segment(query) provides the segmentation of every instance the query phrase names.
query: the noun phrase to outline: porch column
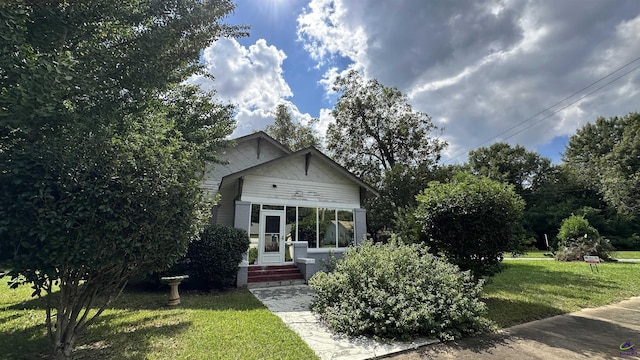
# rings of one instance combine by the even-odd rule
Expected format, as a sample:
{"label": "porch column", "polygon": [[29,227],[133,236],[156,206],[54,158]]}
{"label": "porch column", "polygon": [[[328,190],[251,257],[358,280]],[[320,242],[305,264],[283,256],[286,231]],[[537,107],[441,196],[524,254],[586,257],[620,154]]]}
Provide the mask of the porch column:
{"label": "porch column", "polygon": [[[249,231],[250,221],[251,221],[250,217],[251,203],[249,202],[236,200],[234,208],[234,227],[242,230]],[[236,283],[237,287],[246,287],[248,282],[248,252],[244,252],[243,259],[239,265],[237,276],[237,281]]]}
{"label": "porch column", "polygon": [[366,227],[366,210],[360,208],[358,209],[354,209],[354,239],[355,245],[359,245],[363,242],[363,238],[365,237],[367,232]]}

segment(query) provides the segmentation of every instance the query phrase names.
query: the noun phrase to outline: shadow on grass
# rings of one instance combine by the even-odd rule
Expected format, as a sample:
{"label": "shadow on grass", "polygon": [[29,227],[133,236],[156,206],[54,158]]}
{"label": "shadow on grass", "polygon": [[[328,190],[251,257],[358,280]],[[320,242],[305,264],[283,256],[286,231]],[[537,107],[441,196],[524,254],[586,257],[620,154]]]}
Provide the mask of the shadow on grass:
{"label": "shadow on grass", "polygon": [[[3,331],[0,335],[0,359],[24,360],[31,359],[46,359],[47,347],[48,345],[45,326],[43,323],[37,325],[20,328],[10,331]],[[16,314],[12,314],[7,317],[3,317],[0,321],[4,323],[15,320],[28,315]]]}
{"label": "shadow on grass", "polygon": [[[169,314],[144,317],[128,321],[122,321],[125,315],[114,314],[102,315],[99,321],[87,330],[80,338],[73,353],[73,359],[147,359],[153,342],[157,342],[159,338],[171,339],[190,326],[190,323],[177,321]],[[46,359],[49,345],[44,324],[42,323],[13,331],[5,331],[0,338],[0,348],[3,349],[0,355],[0,359]]]}
{"label": "shadow on grass", "polygon": [[487,317],[491,320],[500,328],[502,328],[522,323],[541,319],[565,313],[563,310],[555,307],[532,302],[490,297],[483,299],[488,309]]}
{"label": "shadow on grass", "polygon": [[[162,310],[185,309],[220,310],[220,311],[231,310],[237,310],[241,311],[248,310],[260,309],[264,308],[261,302],[254,297],[248,290],[232,290],[221,292],[180,291],[181,299],[181,304],[177,306],[166,306],[169,293],[169,287],[163,291],[146,291],[126,290],[114,301],[107,307],[111,309],[140,310]],[[33,309],[44,310],[46,307],[46,297],[34,298],[5,307],[8,310],[20,310]]]}

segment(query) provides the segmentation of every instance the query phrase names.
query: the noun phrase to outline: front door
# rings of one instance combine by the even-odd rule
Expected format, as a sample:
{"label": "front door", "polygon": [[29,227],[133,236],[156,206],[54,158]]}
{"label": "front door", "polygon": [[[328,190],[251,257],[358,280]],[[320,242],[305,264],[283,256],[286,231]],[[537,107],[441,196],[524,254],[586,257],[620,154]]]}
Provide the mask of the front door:
{"label": "front door", "polygon": [[263,210],[261,213],[259,237],[259,259],[258,264],[263,265],[275,265],[284,263],[285,259],[285,243],[284,220],[285,220],[284,211],[278,210]]}

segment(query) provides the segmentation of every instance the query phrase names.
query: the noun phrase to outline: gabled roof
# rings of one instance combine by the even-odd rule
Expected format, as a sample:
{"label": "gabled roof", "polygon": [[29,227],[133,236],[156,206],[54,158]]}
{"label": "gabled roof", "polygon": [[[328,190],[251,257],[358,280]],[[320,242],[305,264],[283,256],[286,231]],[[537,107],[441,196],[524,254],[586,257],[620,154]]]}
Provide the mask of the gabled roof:
{"label": "gabled roof", "polygon": [[[333,168],[346,177],[363,188],[377,196],[380,194],[372,187],[324,154],[314,147],[311,146],[292,153],[291,151],[287,149],[288,155],[283,156],[237,172],[224,176],[220,184],[221,188],[223,184],[237,179],[247,174],[259,169],[264,168],[281,161],[299,156],[303,156],[317,159]],[[284,146],[269,136],[262,132],[258,132],[241,138],[235,141],[245,141],[246,138],[254,139],[262,135],[270,141],[274,141],[274,144],[286,149]]]}
{"label": "gabled roof", "polygon": [[262,131],[258,131],[251,134],[240,137],[232,140],[236,142],[236,143],[240,143],[250,141],[256,139],[265,140],[287,154],[291,154],[292,152],[290,149],[271,137],[266,133]]}

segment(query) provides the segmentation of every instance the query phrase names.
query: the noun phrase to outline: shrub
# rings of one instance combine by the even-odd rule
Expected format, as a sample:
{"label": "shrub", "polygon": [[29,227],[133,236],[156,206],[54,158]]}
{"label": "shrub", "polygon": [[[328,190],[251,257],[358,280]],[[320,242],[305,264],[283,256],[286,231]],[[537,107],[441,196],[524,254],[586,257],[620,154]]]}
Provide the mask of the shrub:
{"label": "shrub", "polygon": [[559,251],[556,255],[556,259],[562,261],[582,261],[585,255],[598,256],[604,260],[610,260],[610,251],[613,251],[613,247],[608,240],[601,236],[597,230],[589,224],[589,222],[583,216],[573,215],[563,220],[558,236]]}
{"label": "shrub", "polygon": [[223,225],[211,225],[204,228],[199,237],[190,243],[185,260],[187,273],[190,277],[190,282],[198,288],[203,289],[219,289],[234,285],[239,264],[243,255],[249,247],[249,239],[246,231]]}
{"label": "shrub", "polygon": [[254,248],[250,248],[248,254],[248,260],[249,264],[256,264],[259,252],[259,251],[257,247],[252,247]]}
{"label": "shrub", "polygon": [[445,340],[478,333],[486,328],[487,322],[482,316],[485,311],[485,305],[480,299],[482,283],[475,283],[469,272],[461,272],[458,267],[428,253],[424,244],[403,245],[393,236],[388,244],[366,242],[357,248],[348,248],[342,260],[337,262],[332,273],[318,272],[308,282],[317,294],[311,307],[332,330],[350,335],[365,335],[383,338],[407,339],[418,336],[436,337]]}
{"label": "shrub", "polygon": [[557,238],[558,238],[560,247],[570,247],[576,244],[584,243],[583,238],[599,238],[600,236],[599,232],[589,224],[588,220],[581,216],[577,215],[573,215],[563,220]]}
{"label": "shrub", "polygon": [[525,250],[524,233],[521,220],[525,202],[513,191],[513,186],[497,182],[484,177],[479,177],[466,173],[459,173],[451,183],[431,182],[425,190],[417,196],[418,206],[415,216],[426,236],[426,243],[434,253],[442,253],[452,262],[464,270],[470,270],[477,277],[494,274],[498,269],[504,252]]}

